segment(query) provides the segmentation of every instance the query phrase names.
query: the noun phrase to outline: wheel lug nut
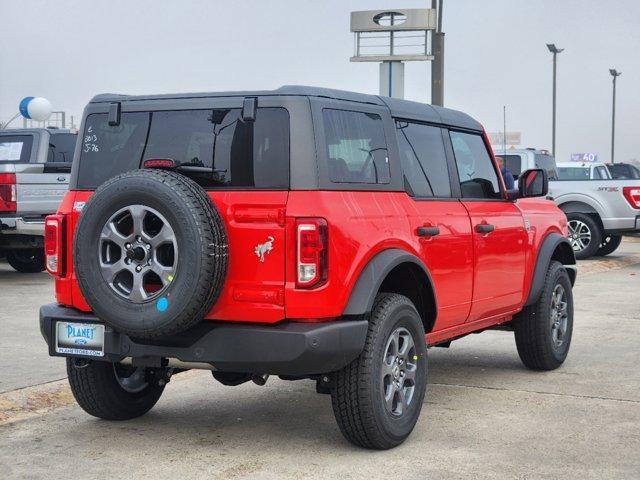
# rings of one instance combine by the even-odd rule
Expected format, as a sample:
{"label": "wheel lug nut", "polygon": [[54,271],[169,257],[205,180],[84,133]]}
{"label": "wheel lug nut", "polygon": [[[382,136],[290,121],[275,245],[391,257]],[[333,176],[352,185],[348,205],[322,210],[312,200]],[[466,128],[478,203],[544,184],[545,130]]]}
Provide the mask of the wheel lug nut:
{"label": "wheel lug nut", "polygon": [[142,269],[142,268],[139,264],[136,268],[136,272],[140,272]]}
{"label": "wheel lug nut", "polygon": [[127,243],[126,242],[125,247],[127,250],[131,248],[131,244],[130,243]]}

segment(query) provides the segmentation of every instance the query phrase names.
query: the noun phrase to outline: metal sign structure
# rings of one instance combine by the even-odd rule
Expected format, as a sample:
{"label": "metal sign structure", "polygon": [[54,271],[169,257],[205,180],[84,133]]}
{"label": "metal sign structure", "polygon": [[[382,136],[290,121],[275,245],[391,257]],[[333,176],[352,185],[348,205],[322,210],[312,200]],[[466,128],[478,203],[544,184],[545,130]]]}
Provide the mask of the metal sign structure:
{"label": "metal sign structure", "polygon": [[398,98],[404,98],[404,61],[430,61],[434,59],[432,52],[432,33],[437,29],[437,15],[435,9],[403,9],[401,10],[376,10],[351,12],[351,30],[354,34],[354,55],[349,59],[353,62],[380,62],[380,95]]}
{"label": "metal sign structure", "polygon": [[521,132],[506,132],[506,134],[503,132],[488,132],[488,136],[492,145],[502,146],[505,145],[521,145]]}

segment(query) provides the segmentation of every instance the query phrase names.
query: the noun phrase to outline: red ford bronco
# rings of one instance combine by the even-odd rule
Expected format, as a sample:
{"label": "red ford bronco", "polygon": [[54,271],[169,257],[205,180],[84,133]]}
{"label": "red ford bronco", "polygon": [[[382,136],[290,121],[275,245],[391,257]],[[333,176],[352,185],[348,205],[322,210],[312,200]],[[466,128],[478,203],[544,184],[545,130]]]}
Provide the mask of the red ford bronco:
{"label": "red ford bronco", "polygon": [[464,113],[403,100],[309,87],[285,87],[271,91],[140,96],[98,95],[86,106],[73,164],[71,187],[57,214],[46,219],[46,264],[56,283],[56,303],[41,307],[39,324],[52,356],[66,356],[69,382],[78,404],[91,415],[110,420],[134,419],[152,409],[173,373],[188,369],[210,369],[215,379],[228,386],[250,381],[263,385],[269,376],[316,380],[317,392],[330,394],[339,428],[348,440],[365,448],[384,449],[398,445],[411,433],[421,411],[427,383],[427,347],[444,346],[467,334],[493,328],[514,331],[517,350],[526,367],[548,371],[562,365],[570,347],[573,319],[572,288],[576,275],[574,253],[566,238],[566,218],[553,202],[546,200],[547,180],[544,170],[522,172],[518,191],[506,191],[482,126]]}

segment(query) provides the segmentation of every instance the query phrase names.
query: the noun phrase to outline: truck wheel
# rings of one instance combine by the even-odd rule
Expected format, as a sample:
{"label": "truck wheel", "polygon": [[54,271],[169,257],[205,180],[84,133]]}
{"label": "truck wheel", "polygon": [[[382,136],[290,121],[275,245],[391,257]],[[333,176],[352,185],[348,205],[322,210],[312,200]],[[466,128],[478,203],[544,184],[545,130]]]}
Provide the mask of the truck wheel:
{"label": "truck wheel", "polygon": [[37,273],[45,270],[44,251],[41,249],[36,248],[34,249],[25,249],[9,250],[6,255],[7,262],[17,271],[23,273]]}
{"label": "truck wheel", "polygon": [[137,338],[150,339],[161,338],[182,332],[199,323],[217,300],[222,290],[227,272],[228,244],[223,220],[205,191],[193,181],[177,173],[157,170],[137,170],[114,177],[98,188],[84,208],[74,235],[74,265],[80,289],[95,314],[118,331]]}
{"label": "truck wheel", "polygon": [[517,315],[513,322],[518,353],[525,366],[534,370],[552,370],[560,366],[566,358],[571,343],[573,323],[573,307],[572,286],[568,275],[563,265],[556,261],[552,261],[548,269],[542,291],[536,303],[527,307]]}
{"label": "truck wheel", "polygon": [[93,416],[107,420],[128,420],[144,415],[157,403],[164,389],[164,384],[160,386],[157,379],[153,373],[142,367],[136,367],[100,361],[92,361],[76,366],[77,359],[67,357],[67,366],[68,380],[73,394],[77,402],[84,411]]}
{"label": "truck wheel", "polygon": [[424,330],[421,319],[412,302],[403,295],[382,293],[376,298],[363,351],[359,357],[341,370],[336,372],[331,392],[333,411],[342,434],[353,444],[369,449],[389,449],[401,444],[413,430],[421,410],[427,384],[427,353]]}
{"label": "truck wheel", "polygon": [[601,243],[599,248],[596,253],[597,256],[605,256],[610,254],[614,252],[620,245],[622,241],[622,235],[611,235],[609,234],[604,236]]}
{"label": "truck wheel", "polygon": [[580,213],[567,213],[568,225],[568,238],[573,248],[576,259],[585,259],[595,255],[600,246],[602,239],[602,233],[599,226],[591,216]]}

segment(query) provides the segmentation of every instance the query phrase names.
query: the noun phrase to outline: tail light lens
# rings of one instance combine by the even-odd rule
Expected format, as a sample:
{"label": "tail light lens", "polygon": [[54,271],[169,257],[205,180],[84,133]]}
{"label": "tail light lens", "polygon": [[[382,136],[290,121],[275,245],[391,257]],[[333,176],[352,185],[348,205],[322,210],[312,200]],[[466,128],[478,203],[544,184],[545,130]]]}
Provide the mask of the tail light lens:
{"label": "tail light lens", "polygon": [[640,186],[635,187],[623,187],[623,194],[626,199],[631,206],[636,209],[640,209]]}
{"label": "tail light lens", "polygon": [[63,274],[63,231],[64,217],[61,215],[52,215],[45,218],[45,251],[46,269],[51,275],[60,276]]}
{"label": "tail light lens", "polygon": [[17,207],[16,177],[12,172],[8,174],[0,174],[0,212],[15,212]]}
{"label": "tail light lens", "polygon": [[300,218],[296,220],[297,232],[297,273],[296,286],[299,288],[310,288],[319,286],[326,282],[328,269],[328,229],[326,220],[319,218]]}

